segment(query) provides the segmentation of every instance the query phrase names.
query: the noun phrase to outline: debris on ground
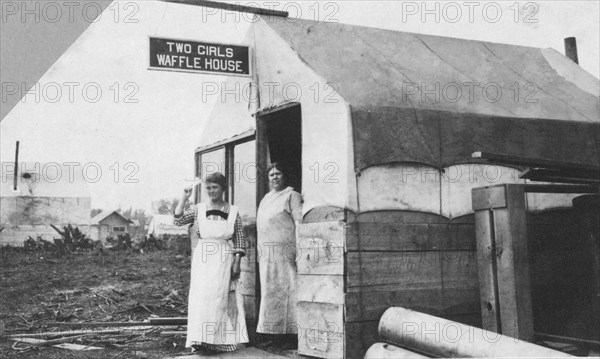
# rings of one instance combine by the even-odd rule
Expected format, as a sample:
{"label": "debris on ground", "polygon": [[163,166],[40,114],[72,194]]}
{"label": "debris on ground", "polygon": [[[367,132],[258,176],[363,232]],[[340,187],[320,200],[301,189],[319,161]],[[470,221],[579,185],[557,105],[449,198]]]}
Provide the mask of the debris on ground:
{"label": "debris on ground", "polygon": [[[105,255],[99,256],[93,249],[86,251],[76,250],[67,252],[49,251],[50,245],[32,240],[31,244],[36,244],[33,251],[22,248],[3,248],[0,259],[0,339],[0,358],[160,358],[187,354],[190,350],[185,348],[185,324],[158,324],[152,322],[161,318],[185,318],[187,311],[187,296],[189,285],[190,257],[177,248],[140,252],[133,249],[121,250],[106,250]],[[167,337],[162,332],[172,332]],[[70,229],[62,229],[63,234]]]}

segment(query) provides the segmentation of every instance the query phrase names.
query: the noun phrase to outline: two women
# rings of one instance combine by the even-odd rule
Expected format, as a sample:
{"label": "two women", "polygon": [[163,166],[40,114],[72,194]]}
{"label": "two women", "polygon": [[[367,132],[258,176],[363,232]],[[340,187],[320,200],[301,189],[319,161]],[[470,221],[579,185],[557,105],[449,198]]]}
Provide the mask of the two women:
{"label": "two women", "polygon": [[[184,206],[191,194],[191,189],[186,189],[176,209],[174,223],[178,225],[192,224],[192,262],[188,312],[188,328],[186,346],[198,350],[221,351],[234,351],[238,343],[247,342],[247,334],[241,293],[236,288],[240,270],[240,261],[245,252],[243,227],[237,208],[223,201],[223,194],[228,184],[223,174],[215,173],[205,179],[209,201],[201,203],[183,213]],[[276,341],[297,342],[296,255],[295,227],[302,221],[302,200],[299,193],[286,186],[283,168],[276,163],[269,167],[268,174],[271,190],[260,203],[257,215],[257,228],[258,248],[263,252],[258,255],[261,289],[261,301],[257,332],[272,335],[288,335]]]}

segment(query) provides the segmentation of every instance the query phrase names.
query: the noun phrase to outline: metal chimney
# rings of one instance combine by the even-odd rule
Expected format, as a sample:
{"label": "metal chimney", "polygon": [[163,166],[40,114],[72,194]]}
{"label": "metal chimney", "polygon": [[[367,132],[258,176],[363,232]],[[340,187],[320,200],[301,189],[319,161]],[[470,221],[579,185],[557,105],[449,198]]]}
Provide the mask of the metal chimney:
{"label": "metal chimney", "polygon": [[576,38],[574,37],[569,37],[564,39],[565,47],[565,55],[573,61],[578,64],[578,58],[577,49]]}

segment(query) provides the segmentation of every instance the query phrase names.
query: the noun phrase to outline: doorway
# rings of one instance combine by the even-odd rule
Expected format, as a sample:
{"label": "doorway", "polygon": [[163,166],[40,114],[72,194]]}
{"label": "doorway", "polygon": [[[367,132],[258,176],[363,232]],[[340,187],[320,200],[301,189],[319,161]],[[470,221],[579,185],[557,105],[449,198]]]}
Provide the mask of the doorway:
{"label": "doorway", "polygon": [[[293,187],[296,191],[301,193],[302,187],[302,170],[301,166],[302,160],[301,107],[299,103],[289,103],[275,108],[259,112],[256,117],[256,167],[257,171],[256,194],[257,211],[261,200],[269,191],[267,167],[274,162],[279,162],[284,168],[287,185]],[[258,258],[255,258],[255,307],[256,319],[259,315],[261,292],[259,266]]]}
{"label": "doorway", "polygon": [[257,205],[269,190],[267,168],[272,163],[277,162],[283,166],[286,176],[286,183],[296,191],[301,193],[302,187],[302,146],[301,123],[301,107],[299,103],[290,103],[257,114],[256,134],[257,178]]}

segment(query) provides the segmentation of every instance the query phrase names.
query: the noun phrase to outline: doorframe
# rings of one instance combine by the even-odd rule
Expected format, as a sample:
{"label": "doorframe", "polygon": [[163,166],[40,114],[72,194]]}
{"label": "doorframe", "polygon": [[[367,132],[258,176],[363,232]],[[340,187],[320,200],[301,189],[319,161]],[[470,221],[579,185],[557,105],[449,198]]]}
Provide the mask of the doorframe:
{"label": "doorframe", "polygon": [[[268,140],[267,122],[276,114],[281,111],[285,111],[298,106],[301,111],[301,104],[298,102],[289,102],[284,104],[260,111],[255,113],[256,121],[255,139],[256,149],[256,196],[257,216],[258,218],[258,208],[263,197],[269,192],[268,177],[266,170],[270,162],[270,156]],[[258,257],[255,262],[255,291],[256,299],[255,304],[256,318],[259,318],[260,310],[261,289]],[[258,256],[258,230],[257,233],[257,248],[256,255]]]}

